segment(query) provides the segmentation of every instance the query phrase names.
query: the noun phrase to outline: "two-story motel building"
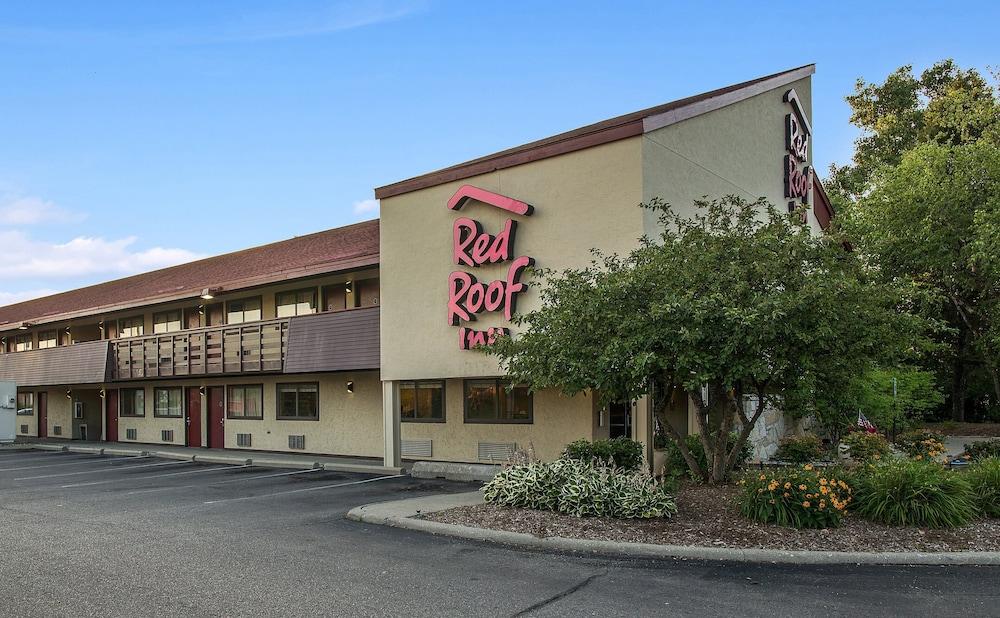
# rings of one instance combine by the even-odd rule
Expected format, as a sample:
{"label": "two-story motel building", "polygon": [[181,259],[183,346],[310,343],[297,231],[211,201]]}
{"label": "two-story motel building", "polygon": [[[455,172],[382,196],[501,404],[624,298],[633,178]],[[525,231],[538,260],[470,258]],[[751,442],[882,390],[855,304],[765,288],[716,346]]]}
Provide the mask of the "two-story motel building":
{"label": "two-story motel building", "polygon": [[[514,448],[531,448],[541,458],[556,457],[566,442],[627,434],[651,446],[653,429],[648,402],[641,400],[600,410],[592,393],[567,398],[558,392],[507,386],[494,358],[470,349],[510,325],[509,317],[540,302],[523,270],[532,264],[555,269],[586,264],[592,248],[624,254],[643,236],[656,234],[656,220],[636,205],[658,196],[682,210],[698,198],[733,194],[780,204],[803,204],[816,231],[828,224],[833,212],[811,170],[811,77],[815,66],[809,65],[605,121],[377,189],[381,218],[0,308],[0,379],[18,383],[18,433],[23,436],[316,453],[385,459],[386,465],[398,465],[400,458],[468,462],[503,460]],[[671,419],[683,432],[693,425],[686,401],[671,412]]]}

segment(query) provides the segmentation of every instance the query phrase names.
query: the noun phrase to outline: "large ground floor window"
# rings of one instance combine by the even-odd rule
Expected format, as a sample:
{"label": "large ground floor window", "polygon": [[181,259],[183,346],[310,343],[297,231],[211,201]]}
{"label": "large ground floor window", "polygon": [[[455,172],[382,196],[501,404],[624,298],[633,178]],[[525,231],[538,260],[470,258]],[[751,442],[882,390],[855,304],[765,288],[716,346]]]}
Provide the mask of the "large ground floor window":
{"label": "large ground floor window", "polygon": [[445,422],[445,388],[444,381],[436,380],[425,380],[423,381],[405,381],[400,383],[400,412],[401,420],[407,422]]}
{"label": "large ground floor window", "polygon": [[154,388],[154,417],[179,418],[183,416],[183,389],[178,387],[176,388]]}
{"label": "large ground floor window", "polygon": [[119,416],[126,417],[141,417],[145,416],[144,398],[144,389],[140,388],[126,388],[120,390],[120,401]]}
{"label": "large ground floor window", "polygon": [[511,387],[508,380],[498,378],[494,379],[475,379],[465,380],[464,401],[465,421],[471,423],[533,423],[533,407],[532,394],[526,386],[518,385]]}
{"label": "large ground floor window", "polygon": [[16,415],[34,415],[34,393],[30,392],[22,392],[17,394]]}
{"label": "large ground floor window", "polygon": [[318,384],[314,383],[300,383],[296,384],[277,384],[277,420],[318,420],[319,413]]}
{"label": "large ground floor window", "polygon": [[231,419],[263,419],[263,385],[234,385],[228,387],[227,400],[227,416]]}

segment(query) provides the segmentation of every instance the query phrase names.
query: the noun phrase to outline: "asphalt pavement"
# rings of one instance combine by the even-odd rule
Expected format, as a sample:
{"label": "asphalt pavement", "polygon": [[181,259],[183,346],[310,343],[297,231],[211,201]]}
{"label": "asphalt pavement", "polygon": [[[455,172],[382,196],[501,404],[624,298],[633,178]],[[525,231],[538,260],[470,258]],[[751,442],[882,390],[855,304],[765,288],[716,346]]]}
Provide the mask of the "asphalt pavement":
{"label": "asphalt pavement", "polygon": [[563,616],[825,616],[831,615],[968,616],[1000,615],[1000,569],[993,567],[895,567],[755,565],[675,560],[624,560],[582,555],[532,552],[349,521],[343,515],[360,504],[470,489],[469,484],[413,479],[401,476],[241,467],[145,458],[27,452],[0,452],[0,609],[4,616]]}

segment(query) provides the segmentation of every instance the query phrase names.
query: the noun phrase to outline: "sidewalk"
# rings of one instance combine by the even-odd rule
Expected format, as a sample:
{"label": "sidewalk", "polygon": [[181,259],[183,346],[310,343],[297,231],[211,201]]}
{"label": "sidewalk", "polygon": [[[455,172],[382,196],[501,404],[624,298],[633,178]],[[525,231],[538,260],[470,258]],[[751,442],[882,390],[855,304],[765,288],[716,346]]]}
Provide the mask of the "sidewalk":
{"label": "sidewalk", "polygon": [[338,457],[308,454],[274,453],[245,450],[194,448],[164,445],[87,441],[55,441],[40,440],[0,446],[0,452],[11,450],[42,450],[113,455],[145,455],[167,459],[186,460],[201,462],[295,469],[305,469],[318,468],[331,471],[376,474],[400,474],[404,472],[403,468],[387,467],[374,460],[360,458]]}
{"label": "sidewalk", "polygon": [[931,553],[909,552],[838,552],[727,548],[696,546],[661,545],[566,538],[556,536],[540,538],[529,534],[470,527],[417,519],[421,515],[458,507],[482,504],[482,493],[477,491],[457,494],[440,495],[370,504],[354,508],[347,515],[348,519],[371,524],[384,525],[441,535],[543,551],[583,553],[626,558],[688,559],[756,563],[815,564],[940,565],[1000,565],[1000,552],[941,552]]}

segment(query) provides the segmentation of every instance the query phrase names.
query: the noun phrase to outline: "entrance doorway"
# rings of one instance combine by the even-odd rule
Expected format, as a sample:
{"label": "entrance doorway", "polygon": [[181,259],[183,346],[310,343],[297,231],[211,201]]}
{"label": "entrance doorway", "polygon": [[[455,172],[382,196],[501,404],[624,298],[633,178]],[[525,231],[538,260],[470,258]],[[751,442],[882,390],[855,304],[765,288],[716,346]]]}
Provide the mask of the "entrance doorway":
{"label": "entrance doorway", "polygon": [[46,438],[48,434],[47,415],[47,392],[39,392],[37,395],[38,423],[38,436],[41,438]]}
{"label": "entrance doorway", "polygon": [[186,445],[189,447],[202,447],[202,412],[201,408],[202,404],[202,396],[199,387],[190,387],[187,389],[186,424]]}
{"label": "entrance doorway", "polygon": [[224,448],[225,443],[224,432],[224,423],[225,419],[224,408],[224,387],[214,386],[207,389],[208,402],[207,400],[208,443],[207,444],[208,448]]}
{"label": "entrance doorway", "polygon": [[609,430],[610,438],[624,437],[628,438],[632,438],[632,419],[631,404],[626,402],[624,403],[613,403],[609,405]]}
{"label": "entrance doorway", "polygon": [[105,431],[106,441],[113,442],[118,442],[118,424],[119,398],[117,389],[108,389],[105,394],[105,409],[106,413],[105,426]]}

